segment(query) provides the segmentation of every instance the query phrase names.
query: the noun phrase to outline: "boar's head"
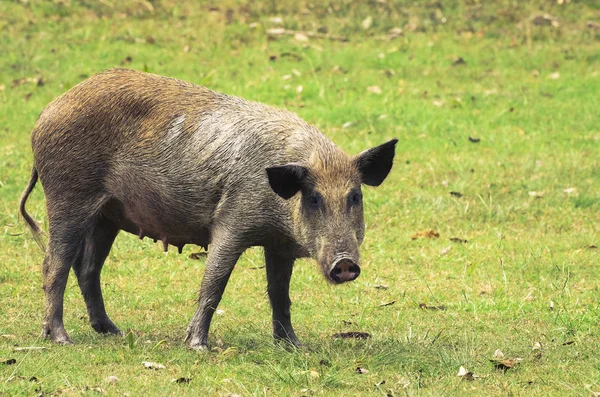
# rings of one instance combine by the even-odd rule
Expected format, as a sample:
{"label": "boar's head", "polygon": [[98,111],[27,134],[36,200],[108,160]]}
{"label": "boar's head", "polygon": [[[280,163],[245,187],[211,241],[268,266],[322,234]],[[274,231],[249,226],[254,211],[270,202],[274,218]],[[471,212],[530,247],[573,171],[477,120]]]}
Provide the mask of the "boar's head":
{"label": "boar's head", "polygon": [[333,283],[342,283],[356,279],[360,275],[359,258],[359,247],[363,240],[365,228],[361,185],[379,186],[387,176],[392,167],[397,140],[396,139],[363,152],[353,157],[349,157],[339,150],[322,151],[314,154],[306,163],[292,163],[267,169],[270,186],[280,197],[286,200],[294,198],[293,206],[293,229],[297,240],[319,264],[326,278]]}

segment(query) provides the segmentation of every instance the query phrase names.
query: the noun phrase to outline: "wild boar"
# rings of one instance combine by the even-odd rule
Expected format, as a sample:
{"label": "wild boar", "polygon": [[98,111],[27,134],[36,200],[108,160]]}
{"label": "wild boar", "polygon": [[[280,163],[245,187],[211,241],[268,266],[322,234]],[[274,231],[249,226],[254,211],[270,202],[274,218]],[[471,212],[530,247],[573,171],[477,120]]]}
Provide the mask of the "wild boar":
{"label": "wild boar", "polygon": [[162,241],[166,252],[169,244],[181,248],[188,243],[209,248],[196,311],[187,329],[186,342],[193,349],[206,350],[209,325],[239,256],[249,247],[261,245],[264,249],[274,337],[299,346],[290,318],[289,284],[295,258],[307,257],[316,259],[326,279],[333,283],[349,282],[360,276],[359,248],[364,236],[362,184],[376,186],[382,183],[392,168],[396,139],[353,156],[348,156],[315,127],[308,124],[291,112],[219,93],[187,82],[126,69],[113,69],[94,75],[57,98],[42,111],[32,132],[34,164],[30,181],[21,198],[19,211],[39,242],[41,230],[25,210],[25,203],[39,176],[45,193],[49,226],[48,244],[43,262],[43,286],[45,297],[44,335],[61,345],[73,343],[63,325],[63,298],[69,272],[73,268],[85,302],[92,327],[99,333],[120,334],[119,330],[106,313],[100,283],[100,272],[119,230]]}

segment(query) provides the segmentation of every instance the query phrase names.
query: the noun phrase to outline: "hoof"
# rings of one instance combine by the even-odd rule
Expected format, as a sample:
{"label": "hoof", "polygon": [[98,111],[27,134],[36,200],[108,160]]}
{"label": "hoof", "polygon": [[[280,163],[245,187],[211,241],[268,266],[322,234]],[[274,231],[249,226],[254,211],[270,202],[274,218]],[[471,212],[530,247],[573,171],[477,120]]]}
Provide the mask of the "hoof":
{"label": "hoof", "polygon": [[201,342],[199,337],[195,336],[192,336],[188,333],[186,336],[185,341],[187,345],[188,348],[197,351],[207,352],[208,351],[208,347],[206,342]]}
{"label": "hoof", "polygon": [[192,350],[199,352],[208,352],[208,348],[207,344],[203,344],[200,343],[196,344],[188,344],[188,348],[189,348]]}
{"label": "hoof", "polygon": [[274,335],[274,339],[276,343],[280,343],[292,348],[299,348],[303,347],[299,340],[295,337],[290,337],[287,335],[283,336],[279,335]]}
{"label": "hoof", "polygon": [[48,328],[43,328],[43,334],[45,338],[50,340],[57,344],[62,345],[73,345],[74,343],[67,333],[64,329],[52,330]]}
{"label": "hoof", "polygon": [[116,335],[123,336],[124,334],[112,321],[108,320],[108,321],[93,323],[91,325],[93,329],[97,332],[101,334]]}

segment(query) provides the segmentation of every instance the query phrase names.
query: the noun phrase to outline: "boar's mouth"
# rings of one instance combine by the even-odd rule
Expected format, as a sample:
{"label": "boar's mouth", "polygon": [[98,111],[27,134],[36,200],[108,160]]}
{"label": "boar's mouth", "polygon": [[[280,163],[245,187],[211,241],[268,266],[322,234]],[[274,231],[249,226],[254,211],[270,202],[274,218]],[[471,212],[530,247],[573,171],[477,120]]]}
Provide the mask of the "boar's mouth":
{"label": "boar's mouth", "polygon": [[356,261],[350,258],[346,257],[342,257],[335,260],[328,269],[325,270],[325,275],[327,279],[331,282],[335,284],[339,284],[355,280],[360,274],[360,267]]}

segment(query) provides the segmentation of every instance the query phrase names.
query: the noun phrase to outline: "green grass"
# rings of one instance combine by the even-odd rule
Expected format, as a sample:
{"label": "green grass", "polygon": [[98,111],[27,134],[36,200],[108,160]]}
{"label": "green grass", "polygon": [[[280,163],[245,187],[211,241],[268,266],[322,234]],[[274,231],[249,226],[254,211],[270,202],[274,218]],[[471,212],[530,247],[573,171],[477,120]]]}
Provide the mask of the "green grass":
{"label": "green grass", "polygon": [[[589,395],[600,390],[600,253],[600,190],[600,29],[600,9],[594,1],[494,2],[331,2],[243,2],[231,0],[208,5],[189,1],[28,1],[0,1],[0,359],[16,358],[16,365],[0,364],[0,395],[99,394],[98,388],[110,395],[394,395]],[[32,162],[29,135],[38,114],[52,99],[95,72],[119,65],[184,79],[224,92],[290,109],[317,126],[351,154],[398,136],[400,140],[395,167],[382,187],[365,189],[367,234],[363,249],[363,273],[355,283],[337,287],[328,285],[310,260],[298,261],[292,283],[293,321],[304,348],[293,352],[273,343],[270,333],[270,311],[260,249],[249,250],[236,267],[211,328],[210,344],[217,349],[205,355],[186,350],[182,341],[204,270],[204,261],[190,260],[191,246],[178,255],[130,235],[120,234],[106,263],[102,279],[109,316],[130,336],[123,338],[98,337],[87,323],[85,307],[74,277],[69,280],[65,301],[65,326],[78,344],[61,348],[39,338],[43,313],[40,266],[43,256],[17,215],[17,201],[29,178]],[[270,18],[280,16],[286,28],[313,31],[325,25],[331,34],[348,36],[348,43],[314,38],[305,43],[289,36],[269,38],[265,29],[279,26]],[[514,369],[499,371],[489,362],[497,348],[522,362]],[[37,187],[27,206],[36,219],[46,222],[42,188]],[[365,341],[332,340],[331,334],[346,331],[368,331],[373,337]],[[531,18],[546,13],[558,18],[559,26],[537,26]],[[440,238],[410,240],[413,233],[430,228],[440,232]],[[469,382],[455,376],[462,365],[482,378]],[[141,361],[161,362],[168,368],[158,371],[144,370]],[[405,34],[392,40],[382,39],[392,27],[403,27]],[[15,352],[16,346],[46,346],[44,351]],[[445,311],[420,309],[420,304],[445,307]],[[365,31],[360,23],[371,15],[373,24]],[[191,378],[187,385],[170,382],[179,377]],[[370,86],[380,86],[381,94],[369,92]],[[356,367],[367,368],[368,374],[356,374]],[[119,381],[110,385],[106,377],[117,376]],[[452,237],[467,239],[467,243],[451,242]],[[542,350],[531,349],[539,341]]]}

